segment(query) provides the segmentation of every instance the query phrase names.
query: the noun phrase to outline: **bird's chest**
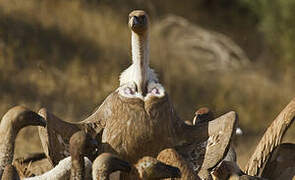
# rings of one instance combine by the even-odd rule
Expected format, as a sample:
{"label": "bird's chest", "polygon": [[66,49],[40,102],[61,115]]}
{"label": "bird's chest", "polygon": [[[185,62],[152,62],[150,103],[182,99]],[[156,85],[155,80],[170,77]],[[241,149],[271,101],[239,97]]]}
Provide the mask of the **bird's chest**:
{"label": "bird's chest", "polygon": [[171,145],[171,125],[169,120],[169,116],[166,116],[166,111],[162,109],[158,109],[150,108],[145,107],[143,103],[139,101],[140,102],[135,103],[123,102],[116,106],[116,111],[112,111],[111,118],[108,119],[103,133],[102,140],[103,142],[107,142],[109,144],[108,151],[113,150],[118,153],[122,157],[130,161],[135,161],[142,157],[147,155],[154,156],[162,149]]}

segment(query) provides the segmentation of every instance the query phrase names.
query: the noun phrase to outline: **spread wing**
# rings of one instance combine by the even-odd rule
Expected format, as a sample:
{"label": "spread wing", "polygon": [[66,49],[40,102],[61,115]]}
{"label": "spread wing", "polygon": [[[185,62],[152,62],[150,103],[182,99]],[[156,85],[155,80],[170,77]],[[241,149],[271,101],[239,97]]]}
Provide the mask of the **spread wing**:
{"label": "spread wing", "polygon": [[209,170],[216,166],[225,156],[227,153],[230,145],[231,139],[235,131],[237,120],[237,116],[235,112],[230,112],[220,117],[208,122],[199,123],[199,124],[195,126],[189,126],[184,123],[184,132],[189,134],[184,136],[186,138],[185,142],[190,143],[189,145],[184,145],[175,147],[178,152],[189,162],[193,165],[195,170],[201,178],[206,178],[209,174]]}
{"label": "spread wing", "polygon": [[107,119],[111,116],[111,108],[114,98],[115,93],[111,93],[96,111],[86,119],[80,122],[76,123],[72,123],[64,121],[60,119],[56,116],[48,111],[44,108],[39,111],[39,114],[44,117],[47,122],[47,126],[44,128],[39,126],[39,134],[44,151],[49,160],[53,165],[57,165],[59,161],[70,155],[69,154],[69,141],[71,136],[76,132],[80,130],[84,130],[85,132],[90,133],[93,137],[97,137],[97,135],[101,135]]}
{"label": "spread wing", "polygon": [[248,162],[245,168],[245,172],[250,175],[255,176],[256,176],[263,170],[265,162],[267,161],[273,149],[279,145],[285,133],[294,120],[295,112],[295,97],[281,112],[268,128],[261,139],[254,152]]}
{"label": "spread wing", "polygon": [[113,112],[112,113],[113,106],[117,103],[113,102],[116,101],[118,94],[116,92],[111,93],[97,109],[94,113],[84,120],[76,124],[82,129],[91,134],[95,137],[97,134],[101,133],[103,129],[106,125],[106,121],[111,117]]}
{"label": "spread wing", "polygon": [[51,163],[53,166],[57,165],[59,161],[70,155],[69,152],[69,142],[71,135],[80,130],[76,125],[62,120],[44,108],[43,108],[38,112],[47,122],[47,123],[46,127],[38,127],[39,134],[44,152]]}
{"label": "spread wing", "polygon": [[206,150],[203,163],[201,168],[208,169],[210,169],[217,165],[225,156],[227,153],[229,149],[231,140],[236,128],[237,120],[237,116],[235,112],[230,112],[208,123],[208,133],[209,137],[207,141],[206,142]]}

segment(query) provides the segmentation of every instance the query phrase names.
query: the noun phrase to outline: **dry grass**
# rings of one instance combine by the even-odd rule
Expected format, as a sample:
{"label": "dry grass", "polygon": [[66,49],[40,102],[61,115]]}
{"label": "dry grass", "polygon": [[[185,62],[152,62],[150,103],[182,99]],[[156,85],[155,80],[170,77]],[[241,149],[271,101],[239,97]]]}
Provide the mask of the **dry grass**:
{"label": "dry grass", "polygon": [[[98,106],[105,97],[118,86],[118,77],[120,72],[129,65],[129,35],[126,23],[127,18],[106,6],[99,6],[95,8],[89,8],[79,1],[0,0],[0,96],[1,100],[0,111],[1,116],[11,107],[17,104],[22,104],[36,111],[42,107],[47,107],[58,116],[68,121],[78,121],[88,116],[96,106]],[[196,108],[205,105],[211,108],[219,115],[230,110],[234,110],[238,112],[240,119],[240,126],[245,130],[245,135],[238,145],[238,154],[240,158],[240,163],[244,164],[250,154],[249,147],[253,148],[262,133],[279,112],[294,96],[293,90],[295,86],[293,82],[295,73],[291,68],[284,72],[277,72],[275,67],[267,68],[263,65],[251,64],[247,66],[235,69],[223,71],[206,71],[195,62],[195,52],[184,53],[180,56],[175,56],[173,52],[178,50],[171,44],[166,44],[164,35],[152,28],[151,35],[151,63],[158,73],[178,111],[183,119],[191,119]],[[29,152],[41,151],[39,139],[34,128],[28,128],[21,132],[16,143],[16,156],[21,156]],[[288,135],[288,139],[294,142],[295,134],[293,130]],[[155,19],[152,26],[158,24]],[[19,142],[26,138],[26,143]]]}

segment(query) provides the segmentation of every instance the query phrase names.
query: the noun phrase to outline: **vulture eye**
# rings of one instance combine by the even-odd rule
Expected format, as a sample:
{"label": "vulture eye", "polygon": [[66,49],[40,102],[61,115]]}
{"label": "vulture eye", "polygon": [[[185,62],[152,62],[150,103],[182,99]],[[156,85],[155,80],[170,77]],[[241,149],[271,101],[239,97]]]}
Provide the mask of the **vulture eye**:
{"label": "vulture eye", "polygon": [[141,16],[140,19],[141,17],[142,22],[145,22],[146,18],[145,16]]}

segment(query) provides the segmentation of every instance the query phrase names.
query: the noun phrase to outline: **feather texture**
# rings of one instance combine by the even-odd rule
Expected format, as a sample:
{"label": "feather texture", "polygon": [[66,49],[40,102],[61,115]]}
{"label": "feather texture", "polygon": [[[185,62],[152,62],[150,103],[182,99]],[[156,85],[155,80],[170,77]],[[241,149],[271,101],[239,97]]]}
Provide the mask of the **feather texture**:
{"label": "feather texture", "polygon": [[263,169],[266,162],[270,156],[270,154],[273,150],[273,149],[279,145],[286,132],[292,123],[293,123],[295,115],[295,97],[281,112],[272,123],[268,128],[259,142],[254,152],[248,162],[245,168],[245,172],[250,175],[255,176],[259,175],[259,174]]}

